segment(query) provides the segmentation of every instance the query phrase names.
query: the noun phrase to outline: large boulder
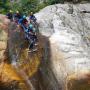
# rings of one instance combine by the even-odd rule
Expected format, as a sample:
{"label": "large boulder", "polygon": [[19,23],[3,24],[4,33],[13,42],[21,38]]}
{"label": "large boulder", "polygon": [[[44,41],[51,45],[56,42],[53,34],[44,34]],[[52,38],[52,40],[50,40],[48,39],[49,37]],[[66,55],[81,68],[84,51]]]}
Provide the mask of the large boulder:
{"label": "large boulder", "polygon": [[0,13],[0,62],[4,60],[6,58],[5,54],[6,48],[7,50],[7,46],[8,34],[8,29],[10,21],[7,19],[5,15],[1,15]]}
{"label": "large boulder", "polygon": [[[49,39],[50,45],[50,60],[45,62],[48,62],[48,64],[44,66],[46,67],[40,69],[43,76],[42,76],[44,84],[48,84],[47,88],[44,90],[60,90],[61,87],[62,89],[63,90],[89,90],[90,88],[90,83],[89,86],[88,83],[88,79],[90,79],[90,54],[89,56],[90,50],[90,13],[85,13],[82,11],[89,11],[90,9],[90,4],[79,4],[75,5],[69,4],[59,4],[55,5],[52,5],[45,8],[35,15],[38,19],[39,27],[40,32]],[[53,81],[50,74],[51,72],[52,71],[55,77],[54,77],[56,81]],[[48,77],[48,81],[45,77],[46,70],[49,69],[50,68],[49,72],[48,70],[49,77],[46,73],[46,77]],[[83,82],[85,83],[80,86],[79,87],[78,82],[79,84],[83,83]],[[88,87],[89,88],[84,88],[87,87],[87,86],[83,87],[85,85],[88,85]],[[46,52],[47,55],[49,48]],[[55,84],[55,82],[58,82],[58,84]],[[77,83],[77,87],[75,86],[76,84],[74,83]],[[60,88],[55,88],[56,86]],[[53,83],[48,83],[48,82],[52,82]],[[50,88],[53,87],[52,89]],[[44,62],[43,64],[45,64]]]}

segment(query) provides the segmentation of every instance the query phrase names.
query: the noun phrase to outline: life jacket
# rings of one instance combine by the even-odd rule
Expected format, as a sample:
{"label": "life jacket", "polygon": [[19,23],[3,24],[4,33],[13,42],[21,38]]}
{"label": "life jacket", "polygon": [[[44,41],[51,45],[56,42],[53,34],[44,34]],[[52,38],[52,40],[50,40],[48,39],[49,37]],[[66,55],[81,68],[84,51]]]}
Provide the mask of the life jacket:
{"label": "life jacket", "polygon": [[30,23],[28,28],[29,32],[33,32],[33,25],[31,24]]}
{"label": "life jacket", "polygon": [[12,19],[13,18],[13,14],[12,13],[8,13],[6,16],[9,18],[7,19]]}
{"label": "life jacket", "polygon": [[29,23],[28,22],[28,20],[27,19],[23,19],[22,23],[25,24]]}
{"label": "life jacket", "polygon": [[32,14],[29,18],[29,20],[33,20],[35,22],[37,20],[35,16],[33,15]]}
{"label": "life jacket", "polygon": [[20,19],[21,17],[22,16],[18,13],[14,14],[14,16],[15,19]]}
{"label": "life jacket", "polygon": [[20,24],[20,26],[23,22],[23,18],[22,18],[18,20],[18,24]]}
{"label": "life jacket", "polygon": [[19,19],[18,23],[20,24],[24,24],[24,25],[28,23],[27,19],[20,18],[22,19]]}

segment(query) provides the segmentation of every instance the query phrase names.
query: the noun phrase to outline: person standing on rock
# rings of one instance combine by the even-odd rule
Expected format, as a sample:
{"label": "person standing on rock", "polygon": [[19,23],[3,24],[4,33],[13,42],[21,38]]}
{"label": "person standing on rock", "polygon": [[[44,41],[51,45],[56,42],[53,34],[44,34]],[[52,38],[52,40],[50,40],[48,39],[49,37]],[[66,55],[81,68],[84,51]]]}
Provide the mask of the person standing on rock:
{"label": "person standing on rock", "polygon": [[11,19],[9,20],[13,21],[13,11],[11,9],[6,15],[8,19]]}
{"label": "person standing on rock", "polygon": [[36,19],[37,20],[32,11],[30,14],[29,20],[34,22],[35,23],[36,23]]}
{"label": "person standing on rock", "polygon": [[22,16],[19,11],[15,11],[17,12],[14,14],[14,20],[17,25],[20,18],[21,19]]}

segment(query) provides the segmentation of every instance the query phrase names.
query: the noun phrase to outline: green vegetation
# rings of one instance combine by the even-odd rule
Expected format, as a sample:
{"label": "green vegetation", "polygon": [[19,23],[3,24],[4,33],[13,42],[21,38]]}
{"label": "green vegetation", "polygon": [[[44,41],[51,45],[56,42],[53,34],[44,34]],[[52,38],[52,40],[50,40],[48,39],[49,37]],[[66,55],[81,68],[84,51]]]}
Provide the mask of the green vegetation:
{"label": "green vegetation", "polygon": [[29,14],[31,11],[36,12],[45,7],[46,6],[48,5],[45,3],[39,3],[39,1],[37,0],[0,0],[0,13],[6,14],[9,10],[12,10],[14,12],[18,10],[19,11],[22,13],[24,13]]}
{"label": "green vegetation", "polygon": [[8,11],[8,9],[10,9],[9,5],[10,6],[9,0],[0,0],[0,13],[4,12],[2,13],[4,13]]}
{"label": "green vegetation", "polygon": [[46,2],[50,5],[60,3],[64,3],[64,0],[49,0]]}
{"label": "green vegetation", "polygon": [[[22,13],[24,13],[29,14],[31,11],[36,12],[45,7],[46,6],[59,3],[64,3],[64,1],[72,1],[70,0],[41,0],[44,2],[40,3],[40,0],[0,0],[0,13],[4,13],[5,14],[9,9],[10,11],[10,9],[14,11],[14,12],[18,10]],[[83,0],[72,0],[74,2],[76,1],[79,2]]]}

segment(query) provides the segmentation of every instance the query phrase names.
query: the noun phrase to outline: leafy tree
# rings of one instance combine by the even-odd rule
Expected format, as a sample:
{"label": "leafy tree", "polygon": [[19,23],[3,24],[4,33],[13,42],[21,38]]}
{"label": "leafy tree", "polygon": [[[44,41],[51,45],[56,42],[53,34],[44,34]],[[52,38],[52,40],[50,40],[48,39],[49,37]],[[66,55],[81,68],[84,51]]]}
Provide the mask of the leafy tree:
{"label": "leafy tree", "polygon": [[36,12],[37,11],[38,1],[39,0],[28,0],[24,1],[26,0],[20,0],[22,1],[21,4],[22,2],[22,7],[24,7],[23,10],[24,12],[29,13],[31,11]]}
{"label": "leafy tree", "polygon": [[50,5],[60,3],[64,3],[64,0],[49,0],[46,2]]}
{"label": "leafy tree", "polygon": [[36,0],[19,0],[19,2],[14,2],[12,6],[12,10],[15,12],[17,10],[21,11],[22,13],[26,13],[26,14],[30,13],[30,11],[36,12],[38,9],[37,10],[38,5],[38,1]]}
{"label": "leafy tree", "polygon": [[0,12],[2,13],[6,13],[4,12],[9,11],[7,10],[11,8],[9,7],[10,5],[10,4],[8,0],[0,0]]}

